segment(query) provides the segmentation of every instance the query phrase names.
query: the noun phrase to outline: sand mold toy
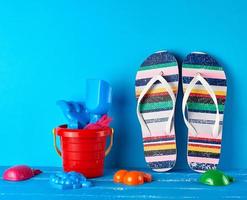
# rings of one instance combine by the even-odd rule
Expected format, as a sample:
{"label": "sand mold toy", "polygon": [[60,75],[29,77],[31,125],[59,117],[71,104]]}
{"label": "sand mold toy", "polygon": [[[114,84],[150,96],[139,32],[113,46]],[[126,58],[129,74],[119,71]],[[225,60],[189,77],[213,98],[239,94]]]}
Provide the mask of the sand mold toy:
{"label": "sand mold toy", "polygon": [[146,182],[151,182],[152,180],[152,175],[144,172],[138,171],[134,171],[120,170],[115,173],[113,178],[115,183],[122,183],[126,185],[134,186],[144,184]]}
{"label": "sand mold toy", "polygon": [[93,184],[89,181],[87,181],[86,177],[79,173],[75,172],[67,172],[69,173],[63,172],[59,172],[59,173],[51,175],[50,178],[50,182],[53,187],[60,189],[77,189],[85,187],[91,187],[92,185]]}
{"label": "sand mold toy", "polygon": [[21,181],[29,179],[38,174],[42,173],[42,171],[37,169],[34,169],[26,165],[18,165],[8,168],[3,174],[3,178],[4,180],[13,181]]}
{"label": "sand mold toy", "polygon": [[228,185],[233,182],[234,182],[234,178],[225,174],[225,173],[219,170],[208,170],[200,176],[199,181],[200,182],[207,185],[216,186],[224,186]]}

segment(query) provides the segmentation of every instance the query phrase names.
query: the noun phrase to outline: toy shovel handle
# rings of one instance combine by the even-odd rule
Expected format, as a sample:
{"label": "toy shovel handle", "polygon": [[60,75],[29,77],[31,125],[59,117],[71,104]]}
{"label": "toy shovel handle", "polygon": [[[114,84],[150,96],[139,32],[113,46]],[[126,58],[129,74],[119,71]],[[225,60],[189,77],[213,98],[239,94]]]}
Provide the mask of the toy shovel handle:
{"label": "toy shovel handle", "polygon": [[52,132],[53,132],[53,145],[58,155],[61,157],[61,152],[59,148],[57,147],[56,134],[55,127]]}
{"label": "toy shovel handle", "polygon": [[111,132],[111,136],[110,143],[105,152],[105,156],[107,156],[111,150],[113,144],[113,140],[114,130],[112,127]]}

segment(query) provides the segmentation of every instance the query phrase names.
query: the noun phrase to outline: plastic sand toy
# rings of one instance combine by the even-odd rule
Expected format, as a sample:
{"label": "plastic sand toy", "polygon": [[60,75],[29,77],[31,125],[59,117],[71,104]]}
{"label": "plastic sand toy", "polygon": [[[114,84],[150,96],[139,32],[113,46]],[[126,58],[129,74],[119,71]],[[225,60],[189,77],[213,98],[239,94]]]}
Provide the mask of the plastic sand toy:
{"label": "plastic sand toy", "polygon": [[[90,129],[96,129],[100,127],[102,128],[101,125],[109,124],[112,118],[105,117],[112,103],[112,88],[109,83],[103,80],[95,79],[87,79],[86,96],[86,102],[78,102],[61,100],[57,101],[57,104],[61,109],[68,122],[67,127],[70,129],[83,129],[85,126],[90,125]],[[103,118],[103,122],[101,118]],[[86,128],[89,129],[89,127]]]}
{"label": "plastic sand toy", "polygon": [[126,185],[134,186],[144,184],[146,182],[151,182],[152,180],[152,176],[150,174],[139,171],[135,171],[119,170],[114,174],[114,178],[113,178],[115,183],[122,183]]}
{"label": "plastic sand toy", "polygon": [[222,171],[218,170],[209,170],[200,176],[199,181],[200,182],[207,185],[216,186],[224,186],[228,185],[234,181],[234,178],[223,173]]}
{"label": "plastic sand toy", "polygon": [[103,115],[107,114],[112,103],[112,88],[110,84],[103,80],[95,79],[89,79],[87,80],[86,89],[86,97],[85,104],[87,109],[90,113],[90,123],[96,123]]}
{"label": "plastic sand toy", "polygon": [[13,181],[21,181],[29,179],[38,174],[42,173],[42,171],[37,169],[32,169],[31,167],[24,165],[16,165],[18,166],[14,166],[10,168],[9,168],[4,172],[3,177],[4,180]]}
{"label": "plastic sand toy", "polygon": [[112,122],[112,118],[108,117],[110,116],[104,115],[95,123],[89,123],[86,127],[85,125],[84,129],[101,129],[107,127],[111,126],[110,125],[111,120]]}
{"label": "plastic sand toy", "polygon": [[[74,171],[82,174],[88,178],[93,178],[98,177],[103,175],[104,171],[104,162],[105,158],[109,153],[113,144],[113,129],[106,127],[102,129],[69,129],[65,126],[60,126],[54,129],[53,128],[54,142],[54,146],[56,151],[58,155],[62,157],[63,165],[63,170],[67,172]],[[57,145],[56,139],[59,135],[61,142],[60,141],[61,149]],[[106,148],[107,137],[110,137],[110,142]]]}
{"label": "plastic sand toy", "polygon": [[88,124],[90,119],[89,114],[85,108],[84,104],[79,102],[75,102],[69,101],[60,100],[56,102],[58,103],[57,104],[61,109],[65,117],[67,118],[68,122],[68,128],[74,129],[78,129],[83,128]]}
{"label": "plastic sand toy", "polygon": [[75,172],[70,172],[66,173],[64,172],[60,172],[56,174],[50,176],[50,183],[51,183],[53,187],[60,189],[77,189],[85,187],[91,187],[92,185],[93,184],[89,181],[87,181],[86,177],[79,173]]}

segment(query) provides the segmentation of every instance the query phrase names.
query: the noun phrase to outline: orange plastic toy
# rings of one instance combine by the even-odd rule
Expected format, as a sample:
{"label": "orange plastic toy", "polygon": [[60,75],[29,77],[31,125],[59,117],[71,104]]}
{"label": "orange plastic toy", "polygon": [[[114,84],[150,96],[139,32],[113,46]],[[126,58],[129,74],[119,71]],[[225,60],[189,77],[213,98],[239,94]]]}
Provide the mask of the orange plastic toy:
{"label": "orange plastic toy", "polygon": [[115,183],[122,183],[128,185],[134,186],[135,185],[140,185],[146,182],[151,182],[152,180],[152,176],[150,174],[139,171],[134,171],[120,170],[115,173],[114,178],[113,178]]}

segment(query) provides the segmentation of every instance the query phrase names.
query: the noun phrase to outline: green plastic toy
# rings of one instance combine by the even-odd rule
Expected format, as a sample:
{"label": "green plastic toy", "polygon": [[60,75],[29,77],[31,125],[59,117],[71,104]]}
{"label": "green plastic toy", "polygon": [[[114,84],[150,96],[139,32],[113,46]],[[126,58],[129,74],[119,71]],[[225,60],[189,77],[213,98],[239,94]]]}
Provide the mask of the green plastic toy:
{"label": "green plastic toy", "polygon": [[208,170],[200,176],[199,181],[200,182],[207,185],[216,186],[224,186],[228,185],[234,181],[234,178],[230,176],[224,174],[222,171],[218,170]]}

